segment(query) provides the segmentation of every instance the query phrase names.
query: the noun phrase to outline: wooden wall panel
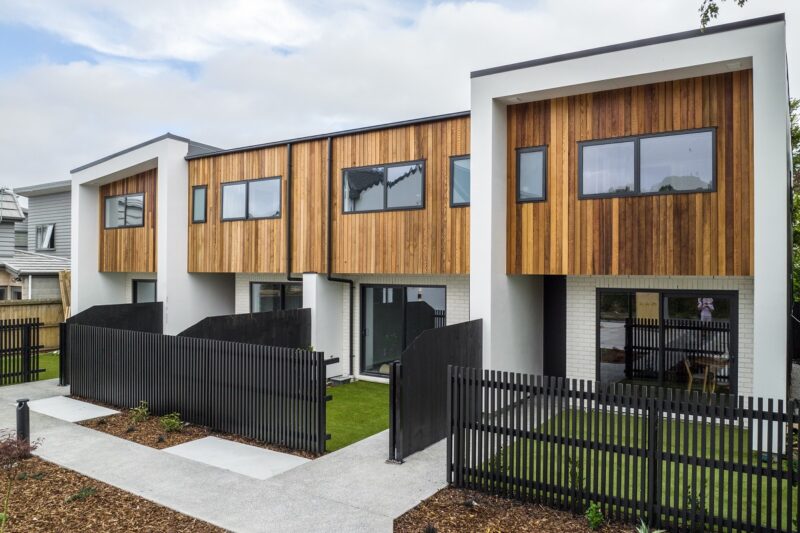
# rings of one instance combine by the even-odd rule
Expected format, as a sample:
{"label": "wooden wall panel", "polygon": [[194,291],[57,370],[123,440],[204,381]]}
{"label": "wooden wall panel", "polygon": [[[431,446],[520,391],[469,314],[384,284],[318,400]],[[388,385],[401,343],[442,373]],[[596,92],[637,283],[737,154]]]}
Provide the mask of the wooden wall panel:
{"label": "wooden wall panel", "polygon": [[[188,264],[190,272],[285,272],[285,262],[286,177],[287,171],[286,147],[282,146],[198,159],[189,161],[189,209],[186,215],[189,220],[189,251]],[[221,221],[221,183],[261,178],[281,175],[281,217],[276,219]],[[191,188],[196,185],[207,185],[207,223],[191,224]]]}
{"label": "wooden wall panel", "polygon": [[[508,107],[508,193],[507,271],[511,274],[628,275],[753,275],[753,202],[752,71],[746,71],[654,84],[517,105]],[[600,199],[578,199],[578,141],[697,128],[717,127],[717,192]],[[539,203],[515,203],[515,147],[548,145],[547,200]]]}
{"label": "wooden wall panel", "polygon": [[[469,154],[470,119],[465,117],[342,137],[333,139],[333,269],[335,273],[404,274],[465,274],[469,272],[469,207],[450,208],[449,171],[450,156]],[[426,164],[425,187],[425,209],[415,210],[346,214],[342,213],[342,170],[346,168],[408,161],[423,159]]]}
{"label": "wooden wall panel", "polygon": [[[100,216],[99,272],[156,272],[156,239],[157,169],[152,169],[130,177],[101,186],[99,190]],[[139,227],[105,229],[105,197],[144,192],[144,225]]]}
{"label": "wooden wall panel", "polygon": [[292,218],[292,272],[325,272],[327,267],[327,140],[316,140],[293,145],[292,150],[293,181],[292,194],[293,213]]}

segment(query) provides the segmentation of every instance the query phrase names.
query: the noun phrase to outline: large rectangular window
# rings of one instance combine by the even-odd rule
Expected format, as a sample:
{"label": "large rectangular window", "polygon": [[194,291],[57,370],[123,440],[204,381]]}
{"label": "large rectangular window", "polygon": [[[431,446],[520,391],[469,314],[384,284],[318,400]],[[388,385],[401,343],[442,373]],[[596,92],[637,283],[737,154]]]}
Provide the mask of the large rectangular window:
{"label": "large rectangular window", "polygon": [[156,302],[157,292],[157,284],[156,280],[150,280],[138,279],[133,281],[133,303],[147,303]]}
{"label": "large rectangular window", "polygon": [[446,287],[403,286],[363,285],[361,295],[362,308],[361,319],[361,372],[384,375],[388,374],[390,362],[397,360],[408,345],[425,330],[444,326],[446,322]]}
{"label": "large rectangular window", "polygon": [[281,202],[281,181],[280,176],[260,179],[226,183],[222,184],[222,220],[241,220],[279,218]]}
{"label": "large rectangular window", "polygon": [[113,196],[105,198],[104,209],[105,228],[109,229],[123,227],[136,227],[143,226],[144,222],[144,193],[135,193],[126,195]]}
{"label": "large rectangular window", "polygon": [[532,202],[545,200],[546,196],[546,146],[534,147],[517,149],[516,158],[517,172],[517,202]]}
{"label": "large rectangular window", "polygon": [[250,282],[250,312],[254,313],[296,309],[302,308],[302,283],[297,283]]}
{"label": "large rectangular window", "polygon": [[715,190],[716,168],[715,129],[703,129],[645,135],[604,140],[589,141],[579,143],[579,167],[580,197],[584,198],[635,195],[669,194],[687,192],[705,192]]}
{"label": "large rectangular window", "polygon": [[450,158],[450,189],[451,207],[470,206],[470,156],[457,156]]}
{"label": "large rectangular window", "polygon": [[55,250],[55,224],[44,224],[42,225],[37,225],[36,230],[36,250]]}
{"label": "large rectangular window", "polygon": [[425,165],[423,161],[347,169],[343,170],[343,211],[347,213],[410,209],[420,209],[424,207]]}
{"label": "large rectangular window", "polygon": [[204,185],[200,186],[194,186],[192,189],[192,223],[205,223],[207,217],[206,213],[207,207],[207,186]]}

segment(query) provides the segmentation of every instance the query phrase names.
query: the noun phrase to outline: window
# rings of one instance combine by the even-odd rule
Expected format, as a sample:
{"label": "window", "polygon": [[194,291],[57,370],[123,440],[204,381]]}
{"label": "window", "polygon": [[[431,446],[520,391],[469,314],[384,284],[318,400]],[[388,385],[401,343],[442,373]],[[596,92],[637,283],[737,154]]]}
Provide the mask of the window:
{"label": "window", "polygon": [[192,189],[192,223],[205,223],[206,221],[207,186],[204,185],[200,186],[194,186]]}
{"label": "window", "polygon": [[444,326],[446,322],[446,287],[405,286],[385,286],[363,285],[361,295],[362,302],[361,323],[361,372],[385,375],[389,373],[389,363],[398,359],[403,350],[418,336],[425,330]]}
{"label": "window", "polygon": [[11,299],[14,300],[22,300],[22,288],[20,287],[11,287]]}
{"label": "window", "polygon": [[281,195],[281,181],[280,176],[260,179],[222,184],[222,220],[235,220],[280,218]]}
{"label": "window", "polygon": [[133,281],[133,303],[149,303],[156,302],[157,292],[157,284],[156,280],[146,280],[138,279]]}
{"label": "window", "polygon": [[36,250],[55,250],[55,224],[45,224],[43,225],[37,225],[36,230]]}
{"label": "window", "polygon": [[715,150],[715,129],[702,129],[579,143],[580,197],[593,197],[662,194],[689,192],[705,192],[715,190],[716,159]]}
{"label": "window", "polygon": [[115,196],[105,198],[105,228],[110,229],[124,227],[136,227],[143,226],[144,220],[144,193],[136,193],[134,194]]}
{"label": "window", "polygon": [[250,282],[250,313],[297,309],[302,308],[302,283],[297,283]]}
{"label": "window", "polygon": [[343,171],[343,209],[345,213],[408,209],[420,209],[424,207],[424,178],[425,166],[423,161],[388,165],[347,169]]}
{"label": "window", "polygon": [[0,287],[0,300],[4,300],[3,301],[7,299],[7,291],[6,287]]}
{"label": "window", "polygon": [[450,203],[451,207],[470,206],[470,156],[458,156],[450,158],[450,172],[451,180],[450,184],[451,188]]}
{"label": "window", "polygon": [[542,146],[540,147],[523,148],[517,149],[517,155],[516,159],[517,167],[517,202],[532,202],[545,200],[546,196],[546,147]]}

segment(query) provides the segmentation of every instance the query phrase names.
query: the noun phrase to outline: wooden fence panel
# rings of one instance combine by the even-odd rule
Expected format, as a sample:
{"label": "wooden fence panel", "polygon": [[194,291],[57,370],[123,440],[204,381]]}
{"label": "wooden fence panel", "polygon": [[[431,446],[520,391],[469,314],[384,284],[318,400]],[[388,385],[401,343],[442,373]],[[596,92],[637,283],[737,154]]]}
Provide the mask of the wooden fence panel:
{"label": "wooden fence panel", "polygon": [[38,342],[41,346],[43,351],[57,350],[59,346],[59,325],[63,320],[63,309],[61,301],[57,299],[51,300],[22,300],[0,301],[0,321],[8,320],[37,319],[41,324]]}
{"label": "wooden fence panel", "polygon": [[178,411],[183,420],[224,432],[234,433],[266,442],[315,453],[324,453],[327,438],[325,410],[326,394],[326,363],[321,352],[150,333],[73,324],[67,325],[71,388],[73,394],[124,408],[134,407],[141,401],[147,401],[152,412],[159,415]]}

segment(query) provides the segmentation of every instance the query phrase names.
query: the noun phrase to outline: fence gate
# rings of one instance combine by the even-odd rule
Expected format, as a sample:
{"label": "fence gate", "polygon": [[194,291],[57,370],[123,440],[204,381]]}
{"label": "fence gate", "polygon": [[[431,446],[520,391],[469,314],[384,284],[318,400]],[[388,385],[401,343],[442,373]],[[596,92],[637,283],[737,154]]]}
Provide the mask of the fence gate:
{"label": "fence gate", "polygon": [[20,319],[0,320],[0,384],[4,385],[38,380],[44,369],[40,367],[40,334],[42,323],[36,318]]}

